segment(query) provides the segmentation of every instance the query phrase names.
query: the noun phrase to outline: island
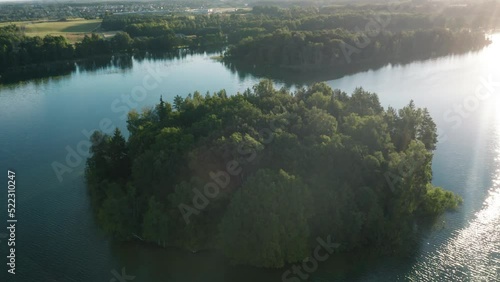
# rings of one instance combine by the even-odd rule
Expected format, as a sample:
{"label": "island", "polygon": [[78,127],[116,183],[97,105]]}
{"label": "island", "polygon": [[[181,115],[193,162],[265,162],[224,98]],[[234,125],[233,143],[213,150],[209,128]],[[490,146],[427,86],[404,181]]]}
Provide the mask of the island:
{"label": "island", "polygon": [[332,89],[323,82],[293,91],[275,88],[271,80],[264,80],[243,93],[228,95],[224,90],[204,95],[196,91],[185,98],[177,95],[171,104],[160,99],[159,104],[142,112],[132,111],[128,114],[128,139],[117,128],[112,136],[96,131],[91,138],[91,156],[87,162],[85,175],[96,221],[105,232],[117,240],[142,240],[164,247],[178,247],[194,252],[205,250],[218,250],[234,263],[270,268],[280,268],[308,257],[318,238],[330,238],[337,246],[336,251],[343,252],[365,247],[373,247],[382,253],[395,251],[412,240],[419,219],[433,217],[458,207],[462,200],[458,195],[432,185],[432,160],[437,141],[436,126],[427,110],[416,107],[412,100],[403,109],[383,108],[376,94],[358,88],[351,94]]}

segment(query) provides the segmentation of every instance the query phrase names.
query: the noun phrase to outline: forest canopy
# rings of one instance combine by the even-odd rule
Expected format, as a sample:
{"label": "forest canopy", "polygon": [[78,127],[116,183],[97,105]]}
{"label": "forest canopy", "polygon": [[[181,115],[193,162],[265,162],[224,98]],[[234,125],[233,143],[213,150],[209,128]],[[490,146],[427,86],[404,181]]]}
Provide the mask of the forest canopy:
{"label": "forest canopy", "polygon": [[396,248],[412,236],[415,219],[436,215],[458,206],[461,198],[432,184],[432,153],[437,142],[436,127],[427,110],[418,108],[411,102],[400,110],[382,107],[376,94],[358,88],[350,95],[321,83],[292,92],[286,89],[275,89],[271,81],[265,80],[245,92],[230,96],[223,90],[216,93],[203,95],[197,92],[184,98],[176,96],[172,104],[161,101],[155,107],[141,112],[131,111],[128,116],[128,141],[117,128],[112,137],[97,131],[92,136],[91,157],[87,160],[86,179],[97,222],[109,235],[122,240],[137,238],[163,246],[175,246],[189,250],[218,249],[234,262],[262,267],[282,267],[286,264],[300,261],[308,256],[316,238],[332,236],[343,251],[369,246],[384,250]]}
{"label": "forest canopy", "polygon": [[203,15],[196,15],[179,13],[105,14],[99,31],[107,31],[116,35],[107,38],[97,34],[89,34],[80,42],[71,45],[64,36],[26,37],[22,24],[0,27],[0,73],[26,66],[104,56],[171,52],[180,48],[187,48],[191,50],[228,50],[225,54],[225,61],[239,63],[239,69],[269,66],[303,71],[331,69],[351,63],[366,64],[376,64],[394,62],[402,62],[476,50],[491,43],[485,36],[487,30],[498,26],[496,14],[488,8],[496,9],[496,5],[474,4],[468,9],[472,14],[465,17],[463,9],[441,8],[438,13],[432,3],[423,4],[406,2],[402,4],[346,5],[336,5],[319,8],[314,6],[283,8],[272,6],[256,6],[251,10],[238,10],[226,13]]}
{"label": "forest canopy", "polygon": [[439,28],[432,29],[394,32],[382,31],[378,34],[369,37],[367,33],[351,33],[341,29],[326,31],[303,32],[299,31],[280,30],[270,34],[247,38],[232,46],[225,54],[225,60],[255,64],[262,67],[266,65],[297,70],[304,72],[311,70],[320,70],[330,67],[345,66],[349,64],[362,64],[378,62],[385,64],[389,62],[393,63],[406,62],[419,59],[423,59],[455,53],[461,53],[482,48],[490,43],[483,33],[464,30],[455,31]]}

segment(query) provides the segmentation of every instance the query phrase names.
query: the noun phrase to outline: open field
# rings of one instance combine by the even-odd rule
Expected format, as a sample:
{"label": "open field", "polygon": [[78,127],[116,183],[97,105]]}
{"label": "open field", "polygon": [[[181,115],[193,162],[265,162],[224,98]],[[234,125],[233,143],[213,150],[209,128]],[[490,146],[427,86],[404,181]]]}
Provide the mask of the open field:
{"label": "open field", "polygon": [[25,28],[25,32],[27,36],[40,36],[42,37],[49,34],[52,35],[61,35],[66,37],[72,43],[82,40],[85,34],[89,34],[94,31],[98,31],[102,20],[69,19],[65,21],[36,21],[14,22],[8,22],[0,23],[0,27],[11,24],[15,24]]}

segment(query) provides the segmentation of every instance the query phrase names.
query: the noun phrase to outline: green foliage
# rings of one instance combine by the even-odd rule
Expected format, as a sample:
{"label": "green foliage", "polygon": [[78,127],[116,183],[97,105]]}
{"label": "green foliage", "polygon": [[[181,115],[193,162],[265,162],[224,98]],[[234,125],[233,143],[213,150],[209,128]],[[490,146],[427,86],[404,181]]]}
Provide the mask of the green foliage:
{"label": "green foliage", "polygon": [[158,245],[162,245],[165,246],[165,243],[168,239],[168,217],[165,209],[162,203],[160,203],[152,196],[149,201],[147,210],[144,215],[143,222],[143,239],[149,241],[154,242],[156,241]]}
{"label": "green foliage", "polygon": [[139,233],[148,241],[164,246],[176,246],[195,251],[210,248],[220,248],[233,262],[265,267],[280,267],[285,264],[301,261],[309,252],[310,243],[317,237],[333,236],[345,250],[367,246],[389,249],[402,245],[413,233],[412,224],[417,216],[436,215],[447,209],[458,207],[459,198],[450,192],[432,186],[432,152],[437,141],[435,125],[426,109],[417,109],[413,102],[399,111],[381,108],[377,95],[357,88],[352,95],[331,88],[322,82],[292,93],[284,89],[276,90],[271,81],[263,81],[244,93],[228,96],[225,91],[204,95],[196,92],[184,98],[176,96],[173,106],[161,99],[158,105],[141,113],[129,112],[128,125],[130,136],[127,142],[117,129],[111,137],[96,131],[92,136],[91,156],[87,162],[86,177],[98,222],[109,234],[124,239]]}
{"label": "green foliage", "polygon": [[[193,177],[188,181],[184,181],[176,185],[174,192],[169,195],[168,200],[170,211],[168,215],[171,222],[171,227],[172,233],[170,239],[172,245],[178,246],[193,251],[216,247],[216,237],[218,232],[217,228],[225,212],[228,201],[228,199],[222,195],[215,199],[209,199],[203,195],[203,186],[207,183],[197,177]],[[186,221],[184,216],[192,210],[196,210],[194,214],[189,216],[189,222]],[[197,210],[193,203],[205,208],[201,211]]]}
{"label": "green foliage", "polygon": [[285,68],[299,71],[318,70],[334,66],[346,66],[350,64],[364,64],[382,62],[405,62],[418,59],[426,59],[431,57],[453,53],[460,53],[483,47],[490,43],[483,32],[457,31],[440,28],[432,28],[420,30],[390,31],[386,29],[376,36],[372,36],[343,29],[330,29],[296,30],[280,29],[254,37],[245,38],[230,48],[225,55],[226,60],[238,63]]}
{"label": "green foliage", "polygon": [[221,239],[222,248],[227,256],[236,262],[263,267],[283,267],[285,263],[295,262],[307,257],[309,251],[308,244],[308,238],[309,234],[308,223],[310,201],[308,188],[301,180],[282,171],[276,172],[269,170],[258,170],[255,175],[249,178],[245,183],[234,195],[221,223]]}
{"label": "green foliage", "polygon": [[36,64],[60,60],[73,59],[74,47],[66,41],[66,38],[62,36],[52,36],[48,35],[43,38],[39,37],[29,37],[25,36],[21,28],[14,25],[10,25],[5,27],[0,27],[0,71],[2,71],[24,65],[32,64]]}
{"label": "green foliage", "polygon": [[126,191],[117,183],[104,184],[103,191],[106,195],[104,200],[96,211],[97,219],[104,231],[118,239],[130,239],[134,231],[134,224],[136,224],[136,218],[137,214],[135,211],[135,202],[136,200],[135,189],[129,184]]}
{"label": "green foliage", "polygon": [[462,202],[462,198],[450,192],[445,190],[440,187],[435,187],[429,184],[420,213],[423,215],[432,216],[438,215],[442,213],[446,210],[452,210],[457,209]]}
{"label": "green foliage", "polygon": [[[0,28],[0,72],[18,67],[43,63],[135,52],[161,54],[180,48],[201,49],[225,47],[232,44],[225,54],[225,60],[249,66],[269,66],[301,71],[330,69],[334,66],[345,66],[351,63],[366,64],[401,62],[473,50],[487,45],[489,41],[479,27],[492,24],[496,21],[489,11],[481,5],[476,6],[474,21],[470,22],[459,12],[448,9],[440,15],[428,7],[399,6],[398,12],[391,12],[390,5],[351,5],[316,8],[280,8],[272,6],[257,6],[249,13],[229,13],[205,15],[152,14],[105,15],[101,27],[106,30],[121,31],[108,40],[94,33],[73,46],[62,36],[30,37],[25,36],[22,28],[10,25]],[[370,25],[372,30],[366,31],[358,28]],[[479,17],[485,13],[489,20]],[[370,40],[367,45],[362,44],[366,39]]]}

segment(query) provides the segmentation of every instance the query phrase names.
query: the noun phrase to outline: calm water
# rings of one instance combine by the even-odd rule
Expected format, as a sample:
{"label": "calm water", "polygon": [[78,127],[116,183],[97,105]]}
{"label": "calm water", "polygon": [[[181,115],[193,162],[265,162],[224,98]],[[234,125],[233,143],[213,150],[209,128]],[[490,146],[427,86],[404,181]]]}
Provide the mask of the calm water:
{"label": "calm water", "polygon": [[[5,173],[8,168],[15,170],[17,178],[17,276],[6,276],[6,252],[5,227],[0,228],[1,271],[0,281],[133,281],[116,279],[112,271],[135,276],[134,281],[156,282],[227,281],[281,281],[282,270],[267,270],[231,266],[216,253],[192,254],[177,250],[165,250],[138,244],[119,244],[111,242],[94,226],[83,180],[84,157],[77,154],[67,162],[68,151],[84,149],[85,133],[100,127],[100,123],[108,122],[125,130],[126,123],[122,116],[127,109],[148,107],[159,101],[160,95],[170,102],[175,95],[186,95],[197,90],[213,92],[224,88],[230,93],[242,91],[258,82],[259,78],[231,71],[208,55],[189,55],[181,59],[141,60],[91,71],[78,70],[67,76],[0,87],[0,173]],[[479,52],[398,66],[387,66],[376,70],[359,73],[327,82],[330,86],[350,92],[358,85],[378,94],[383,105],[400,108],[413,99],[418,107],[428,107],[440,130],[441,138],[433,163],[435,184],[454,191],[464,197],[464,204],[457,212],[444,214],[429,231],[425,231],[416,255],[409,258],[379,258],[364,254],[336,256],[321,264],[311,281],[437,281],[441,280],[476,281],[500,280],[500,99],[500,36],[494,36],[494,44]],[[4,176],[0,195],[2,220],[1,226],[5,226],[6,203],[6,180]],[[55,161],[72,167],[72,171],[63,174],[60,181],[51,166]],[[133,92],[146,85],[148,89],[144,98],[128,100]],[[150,72],[155,72],[157,79],[143,81]]]}

